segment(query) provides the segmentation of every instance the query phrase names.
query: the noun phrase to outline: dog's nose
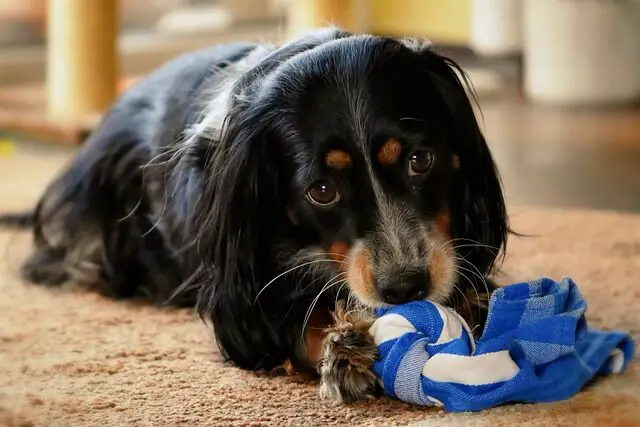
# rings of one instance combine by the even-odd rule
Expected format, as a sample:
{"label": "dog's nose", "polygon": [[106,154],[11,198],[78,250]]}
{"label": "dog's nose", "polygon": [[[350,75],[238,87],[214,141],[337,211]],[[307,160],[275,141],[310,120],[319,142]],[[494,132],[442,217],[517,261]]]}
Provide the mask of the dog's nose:
{"label": "dog's nose", "polygon": [[383,283],[379,283],[379,287],[382,298],[386,303],[396,305],[406,303],[412,301],[421,300],[426,298],[430,284],[430,276],[427,270],[423,272],[415,272],[399,274],[394,277],[390,276],[383,281]]}

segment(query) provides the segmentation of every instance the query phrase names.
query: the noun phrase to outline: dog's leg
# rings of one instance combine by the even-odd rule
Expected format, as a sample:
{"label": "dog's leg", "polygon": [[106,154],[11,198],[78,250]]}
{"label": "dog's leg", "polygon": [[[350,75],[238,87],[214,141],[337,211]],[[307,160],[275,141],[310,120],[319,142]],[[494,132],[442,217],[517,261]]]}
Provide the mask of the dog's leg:
{"label": "dog's leg", "polygon": [[69,279],[69,274],[66,267],[65,260],[65,255],[64,251],[58,251],[52,248],[43,247],[36,249],[22,266],[21,271],[23,276],[32,283],[43,284],[54,286],[61,285]]}
{"label": "dog's leg", "polygon": [[323,309],[319,309],[313,312],[306,326],[303,355],[293,360],[287,360],[270,371],[271,376],[298,376],[309,380],[311,375],[320,377],[319,395],[323,400],[336,404],[371,398],[381,390],[381,386],[372,368],[378,353],[374,342],[368,331],[373,322],[370,312],[365,309],[348,311],[339,303],[333,313]]}
{"label": "dog's leg", "polygon": [[327,329],[333,325],[334,319],[328,308],[314,308],[305,327],[304,340],[301,344],[299,350],[294,358],[286,360],[281,364],[272,369],[270,372],[271,376],[298,375],[317,378],[317,367],[322,357],[323,345],[327,333]]}
{"label": "dog's leg", "polygon": [[373,370],[373,364],[378,355],[377,347],[368,331],[374,321],[371,313],[367,309],[346,311],[342,305],[338,305],[334,314],[334,325],[326,330],[321,350],[321,359],[318,365],[318,371],[321,377],[320,396],[323,400],[337,404],[372,398],[381,391],[381,384]]}

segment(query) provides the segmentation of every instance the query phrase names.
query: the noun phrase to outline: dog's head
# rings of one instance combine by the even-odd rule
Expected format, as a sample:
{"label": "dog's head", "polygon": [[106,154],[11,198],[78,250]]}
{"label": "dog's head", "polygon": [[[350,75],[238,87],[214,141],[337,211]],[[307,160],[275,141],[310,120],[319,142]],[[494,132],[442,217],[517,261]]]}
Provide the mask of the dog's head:
{"label": "dog's head", "polygon": [[[250,305],[273,277],[280,277],[278,286],[274,281],[270,299],[274,305],[301,289],[300,276],[286,284],[285,270],[312,271],[325,279],[311,290],[315,296],[322,285],[345,284],[366,305],[396,304],[427,298],[443,303],[453,292],[461,268],[470,276],[487,274],[506,240],[507,224],[502,191],[492,157],[477,123],[460,69],[451,61],[440,56],[425,45],[409,41],[326,31],[286,45],[267,56],[235,84],[232,106],[220,135],[219,147],[205,164],[209,171],[209,203],[201,218],[200,245],[218,270],[216,288]],[[209,293],[209,303],[219,297]]]}

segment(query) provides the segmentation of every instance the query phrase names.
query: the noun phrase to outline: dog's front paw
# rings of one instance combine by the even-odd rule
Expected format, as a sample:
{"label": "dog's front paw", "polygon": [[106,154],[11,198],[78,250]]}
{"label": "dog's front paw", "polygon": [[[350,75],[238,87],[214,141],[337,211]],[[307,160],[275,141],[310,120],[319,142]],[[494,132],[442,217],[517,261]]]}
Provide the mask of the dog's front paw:
{"label": "dog's front paw", "polygon": [[327,334],[322,347],[322,358],[317,368],[321,378],[319,394],[322,399],[335,404],[373,398],[381,389],[380,382],[373,370],[373,364],[378,355],[377,347],[368,331],[372,323],[372,319],[364,312],[346,312],[339,306],[334,315],[335,325],[327,330]]}

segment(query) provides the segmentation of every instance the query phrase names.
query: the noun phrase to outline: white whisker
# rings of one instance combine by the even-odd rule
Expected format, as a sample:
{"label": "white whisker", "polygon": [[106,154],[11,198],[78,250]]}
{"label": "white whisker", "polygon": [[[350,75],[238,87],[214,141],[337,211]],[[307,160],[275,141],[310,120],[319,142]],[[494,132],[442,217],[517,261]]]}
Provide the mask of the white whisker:
{"label": "white whisker", "polygon": [[303,263],[293,267],[279,274],[268,282],[267,284],[263,286],[261,290],[259,291],[254,299],[253,303],[255,304],[258,299],[265,289],[277,280],[285,275],[290,273],[298,269],[311,265],[324,262],[331,263],[337,262],[333,260],[319,259],[320,260],[315,260]]}
{"label": "white whisker", "polygon": [[317,296],[313,299],[305,315],[301,331],[301,339],[304,340],[304,335],[306,327],[314,308],[322,294],[327,290],[336,285],[347,280],[345,279],[340,279],[340,276],[345,273],[339,273],[328,281],[319,292]]}
{"label": "white whisker", "polygon": [[[479,303],[480,299],[479,294],[472,280],[459,270],[458,269],[457,273],[467,280],[476,295],[477,300]],[[478,313],[480,316],[480,307],[478,304]],[[457,266],[457,268],[462,268],[459,266]],[[463,270],[470,271],[466,269],[465,269]]]}
{"label": "white whisker", "polygon": [[471,310],[471,306],[469,301],[464,292],[456,285],[454,285],[454,289],[460,293],[463,297],[469,310],[470,312]]}
{"label": "white whisker", "polygon": [[459,267],[464,269],[475,275],[481,282],[484,286],[484,287],[488,297],[489,296],[491,292],[490,293],[489,287],[484,276],[481,273],[471,262],[465,259],[460,257],[456,257],[458,260],[466,262],[469,266],[475,269],[475,271],[468,269],[464,267],[460,266]]}

